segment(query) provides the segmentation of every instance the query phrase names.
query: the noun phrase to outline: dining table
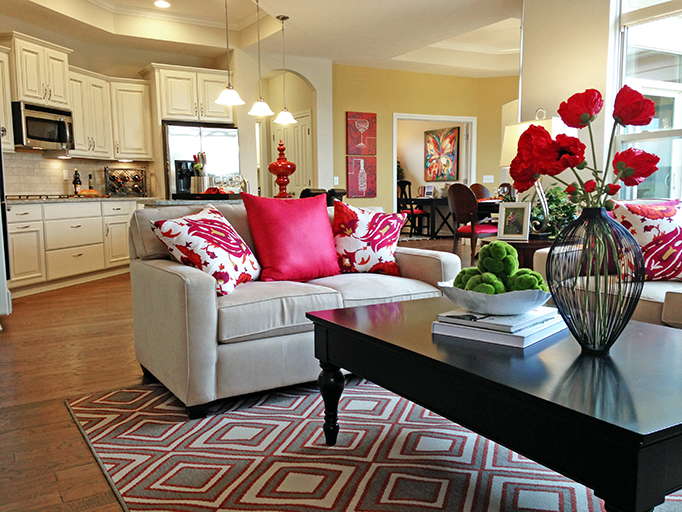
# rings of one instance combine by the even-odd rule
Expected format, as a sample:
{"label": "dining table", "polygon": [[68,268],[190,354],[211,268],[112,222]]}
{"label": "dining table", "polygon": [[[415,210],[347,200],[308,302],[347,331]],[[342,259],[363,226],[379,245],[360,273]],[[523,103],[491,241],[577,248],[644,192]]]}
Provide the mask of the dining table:
{"label": "dining table", "polygon": [[[425,211],[429,211],[429,219],[428,234],[429,238],[433,239],[453,236],[458,226],[449,208],[447,197],[417,197],[409,199],[413,205]],[[493,198],[478,201],[478,205],[479,215],[489,216],[499,211],[499,204],[502,200]]]}

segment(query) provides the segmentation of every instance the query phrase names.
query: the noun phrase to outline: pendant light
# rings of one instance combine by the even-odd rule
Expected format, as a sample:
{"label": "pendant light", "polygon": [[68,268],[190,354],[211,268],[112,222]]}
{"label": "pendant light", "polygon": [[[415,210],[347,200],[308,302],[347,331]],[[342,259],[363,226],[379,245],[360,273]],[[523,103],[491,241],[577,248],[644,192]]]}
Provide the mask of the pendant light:
{"label": "pendant light", "polygon": [[298,123],[293,116],[288,110],[286,106],[286,75],[285,56],[284,33],[284,22],[290,18],[285,15],[280,15],[276,17],[282,23],[282,45],[283,67],[283,109],[272,123],[286,125]]}
{"label": "pendant light", "polygon": [[257,24],[258,46],[257,44],[258,62],[259,88],[259,99],[254,104],[252,108],[247,114],[258,117],[264,117],[274,115],[274,113],[263,99],[262,92],[261,63],[260,40],[260,17],[259,2],[256,0],[257,10]]}
{"label": "pendant light", "polygon": [[226,87],[215,101],[216,104],[229,106],[242,105],[246,102],[242,100],[237,91],[234,90],[231,83],[230,63],[229,36],[228,13],[228,7],[227,0],[225,0],[226,37],[227,55],[227,63],[228,79]]}

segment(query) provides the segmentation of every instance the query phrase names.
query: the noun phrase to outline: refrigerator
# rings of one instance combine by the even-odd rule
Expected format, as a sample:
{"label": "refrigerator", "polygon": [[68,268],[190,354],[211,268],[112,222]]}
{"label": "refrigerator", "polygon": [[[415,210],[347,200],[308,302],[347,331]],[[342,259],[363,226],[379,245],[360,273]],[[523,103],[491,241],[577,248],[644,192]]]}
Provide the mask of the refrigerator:
{"label": "refrigerator", "polygon": [[184,198],[192,194],[191,177],[197,174],[193,166],[196,155],[203,164],[203,172],[212,186],[219,186],[231,176],[240,175],[239,158],[239,145],[238,128],[228,125],[170,122],[164,121],[163,125],[164,141],[164,158],[167,175],[167,192],[170,199]]}
{"label": "refrigerator", "polygon": [[12,309],[11,304],[11,294],[8,289],[7,282],[10,276],[9,245],[8,235],[6,197],[4,179],[4,156],[2,150],[2,143],[0,140],[0,254],[3,259],[0,265],[0,315],[9,315]]}

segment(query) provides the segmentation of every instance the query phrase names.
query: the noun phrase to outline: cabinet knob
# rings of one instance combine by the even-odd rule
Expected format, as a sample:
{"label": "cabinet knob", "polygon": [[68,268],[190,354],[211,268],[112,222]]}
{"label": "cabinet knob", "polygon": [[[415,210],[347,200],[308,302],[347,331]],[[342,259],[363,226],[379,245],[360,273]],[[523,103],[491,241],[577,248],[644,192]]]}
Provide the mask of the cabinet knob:
{"label": "cabinet knob", "polygon": [[204,112],[203,103],[201,103],[200,106],[201,116],[204,116]]}
{"label": "cabinet knob", "polygon": [[120,151],[119,142],[118,139],[115,143],[116,147],[116,153],[119,153]]}
{"label": "cabinet knob", "polygon": [[199,115],[198,114],[198,108],[196,102],[195,104],[195,116]]}
{"label": "cabinet knob", "polygon": [[7,134],[7,129],[3,126],[1,127],[0,128],[0,136],[5,137]]}
{"label": "cabinet knob", "polygon": [[48,88],[48,99],[51,100],[52,94],[52,89],[50,85]]}

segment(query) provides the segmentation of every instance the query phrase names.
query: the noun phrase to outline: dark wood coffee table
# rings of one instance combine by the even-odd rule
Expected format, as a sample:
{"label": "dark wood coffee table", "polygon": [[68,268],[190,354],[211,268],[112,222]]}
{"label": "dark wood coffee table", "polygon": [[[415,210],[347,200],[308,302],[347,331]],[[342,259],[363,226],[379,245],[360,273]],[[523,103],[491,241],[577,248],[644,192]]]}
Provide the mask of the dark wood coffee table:
{"label": "dark wood coffee table", "polygon": [[319,383],[325,406],[325,432],[327,444],[334,445],[338,434],[337,411],[344,384],[342,367],[593,489],[608,511],[645,512],[663,502],[666,495],[682,488],[682,331],[640,322],[631,322],[606,358],[581,357],[579,345],[565,332],[524,349],[519,349],[431,335],[430,327],[437,314],[454,308],[449,300],[442,298],[315,312],[306,315],[315,323],[315,354],[322,368]]}

